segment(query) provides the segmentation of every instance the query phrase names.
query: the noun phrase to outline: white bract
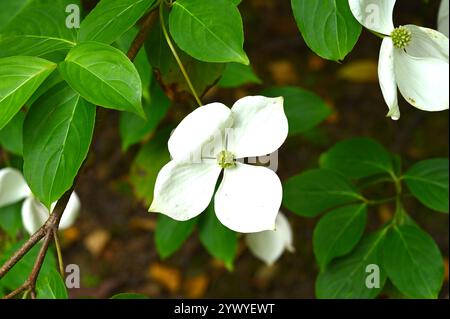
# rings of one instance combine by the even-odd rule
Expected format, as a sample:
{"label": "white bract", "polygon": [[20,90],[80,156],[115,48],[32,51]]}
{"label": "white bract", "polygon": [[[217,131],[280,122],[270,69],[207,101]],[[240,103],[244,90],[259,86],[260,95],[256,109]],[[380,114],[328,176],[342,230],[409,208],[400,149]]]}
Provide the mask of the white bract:
{"label": "white bract", "polygon": [[449,35],[449,0],[442,0],[439,11],[438,20],[438,31],[439,31],[444,34],[448,37]]}
{"label": "white bract", "polygon": [[[22,221],[25,229],[30,235],[34,233],[45,223],[48,218],[50,213],[48,209],[33,196],[21,172],[12,168],[0,169],[0,207],[11,205],[24,199],[21,212],[22,216]],[[66,229],[72,226],[79,213],[81,204],[79,199],[74,191],[71,196],[62,217],[59,225],[59,229]],[[51,205],[51,212],[56,205],[56,202]]]}
{"label": "white bract", "polygon": [[405,99],[412,105],[419,109],[427,111],[441,111],[449,108],[449,39],[443,34],[434,30],[413,25],[407,25],[394,28],[392,16],[396,0],[349,0],[351,10],[356,19],[365,27],[384,36],[380,51],[378,71],[380,85],[386,102],[389,108],[388,116],[395,120],[400,119],[400,111],[398,106],[397,87]]}
{"label": "white bract", "polygon": [[248,247],[253,254],[268,265],[272,265],[280,258],[284,251],[294,252],[293,239],[293,235],[291,227],[286,217],[280,211],[276,219],[276,226],[275,230],[269,230],[261,232],[249,234],[246,235],[246,242]]}
{"label": "white bract", "polygon": [[288,134],[288,123],[283,106],[283,98],[269,98],[261,96],[250,96],[238,100],[231,109],[220,103],[214,103],[203,106],[190,113],[177,127],[168,141],[168,146],[172,159],[159,173],[155,184],[154,198],[149,211],[162,213],[178,221],[184,221],[195,217],[205,210],[213,197],[219,175],[223,170],[223,178],[214,197],[214,206],[217,217],[225,226],[237,232],[250,233],[274,229],[276,217],[282,201],[282,185],[277,175],[271,170],[265,167],[245,164],[237,160],[249,157],[263,156],[276,151],[284,142]]}

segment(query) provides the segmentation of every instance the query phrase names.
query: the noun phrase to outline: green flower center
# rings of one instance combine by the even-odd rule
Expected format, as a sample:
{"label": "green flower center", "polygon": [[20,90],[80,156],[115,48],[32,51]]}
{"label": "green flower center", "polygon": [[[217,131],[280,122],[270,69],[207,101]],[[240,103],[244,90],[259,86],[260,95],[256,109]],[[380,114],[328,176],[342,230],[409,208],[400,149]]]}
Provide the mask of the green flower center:
{"label": "green flower center", "polygon": [[407,27],[400,26],[392,31],[391,36],[393,43],[396,48],[403,49],[407,47],[411,40],[411,31],[406,28]]}
{"label": "green flower center", "polygon": [[234,154],[226,150],[222,150],[217,156],[217,161],[218,165],[225,169],[235,167],[236,165],[235,158]]}

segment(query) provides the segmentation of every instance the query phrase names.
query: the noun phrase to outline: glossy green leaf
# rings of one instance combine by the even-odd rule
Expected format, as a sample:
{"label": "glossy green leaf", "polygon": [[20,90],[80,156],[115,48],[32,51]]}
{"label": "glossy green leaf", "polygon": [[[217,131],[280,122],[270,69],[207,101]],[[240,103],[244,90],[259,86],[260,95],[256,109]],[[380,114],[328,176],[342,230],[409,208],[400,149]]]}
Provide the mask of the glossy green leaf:
{"label": "glossy green leaf", "polygon": [[245,64],[249,64],[249,60],[243,49],[244,38],[242,21],[238,8],[228,0],[177,0],[173,5],[170,15],[169,23],[170,27],[170,33],[179,47],[188,54],[199,60],[207,62],[236,62]]}
{"label": "glossy green leaf", "polygon": [[358,21],[353,17],[347,0],[323,0],[319,1],[307,0],[291,0],[292,10],[298,26],[307,45],[318,55],[326,59],[337,61],[344,59],[347,54],[352,50],[358,39],[362,28]]}
{"label": "glossy green leaf", "polygon": [[13,1],[7,0],[0,0],[0,5],[2,9],[0,12],[0,32],[23,10],[30,1],[31,0],[17,0]]}
{"label": "glossy green leaf", "polygon": [[155,236],[155,242],[157,250],[161,258],[166,258],[176,252],[188,238],[191,234],[197,222],[197,219],[191,219],[187,221],[180,222],[172,219],[163,214],[159,214],[156,227]]}
{"label": "glossy green leaf", "polygon": [[149,299],[149,297],[145,295],[141,294],[133,293],[120,293],[111,297],[110,299]]}
{"label": "glossy green leaf", "polygon": [[[5,18],[9,21],[1,32],[0,39],[0,57],[10,56],[15,55],[44,57],[52,60],[49,55],[56,52],[65,53],[75,45],[76,33],[76,29],[66,27],[66,14],[65,9],[68,4],[79,4],[78,0],[29,0],[25,2],[15,0],[7,2],[11,3],[16,2],[16,5],[8,5],[7,10],[11,10],[12,14]],[[2,13],[4,9],[1,3]]]}
{"label": "glossy green leaf", "polygon": [[34,93],[28,100],[26,104],[30,107],[34,104],[39,97],[46,93],[52,88],[63,81],[63,80],[59,72],[52,72],[49,77],[45,79],[45,80]]}
{"label": "glossy green leaf", "polygon": [[0,146],[7,150],[9,152],[18,156],[22,156],[23,152],[23,126],[25,115],[26,114],[22,112],[18,112],[8,124],[2,129],[0,129]]}
{"label": "glossy green leaf", "polygon": [[0,89],[0,129],[2,129],[15,115],[22,107],[40,85],[53,71],[56,67],[55,63],[35,57],[17,56],[14,57],[0,58],[0,78],[2,79]]}
{"label": "glossy green leaf", "polygon": [[320,161],[321,167],[325,168],[334,169],[351,178],[357,179],[382,173],[386,174],[390,174],[394,172],[392,155],[379,143],[372,139],[363,137],[361,138],[358,137],[343,141],[338,143],[321,156]]}
{"label": "glossy green leaf", "polygon": [[254,83],[255,84],[261,84],[262,80],[256,75],[253,69],[250,65],[245,65],[238,63],[228,63],[225,68],[222,76],[218,84],[219,87],[228,88],[232,88],[242,86],[242,85]]}
{"label": "glossy green leaf", "polygon": [[444,262],[438,247],[430,235],[429,235],[416,226],[412,225],[403,225],[392,228],[389,232],[383,246],[383,264],[389,278],[393,283],[402,293],[411,298],[437,298],[443,282],[444,276]]}
{"label": "glossy green leaf", "polygon": [[[148,91],[152,82],[153,78],[152,66],[150,64],[148,60],[146,51],[145,47],[141,47],[133,62],[140,76],[142,84],[143,90],[143,98],[149,98],[150,94]],[[126,54],[133,42],[139,31],[139,28],[135,27],[129,30],[122,35],[116,42],[117,46],[122,52]]]}
{"label": "glossy green leaf", "polygon": [[[190,90],[181,72],[179,67],[170,50],[163,36],[160,24],[156,23],[150,32],[145,44],[147,54],[151,65],[156,69],[161,80],[165,86],[170,88],[174,95],[186,92],[190,94]],[[207,63],[196,60],[183,52],[176,47],[180,59],[190,77],[195,90],[199,95],[203,95],[205,91],[217,82],[226,66],[221,63]]]}
{"label": "glossy green leaf", "polygon": [[9,236],[14,237],[17,235],[22,228],[21,210],[22,206],[22,201],[8,206],[0,207],[0,229],[4,230]]}
{"label": "glossy green leaf", "polygon": [[350,252],[358,242],[363,234],[367,219],[367,206],[364,204],[360,205],[351,205],[342,207],[329,212],[325,216],[321,218],[314,231],[313,243],[314,245],[314,252],[321,269],[324,269],[331,260],[336,257],[342,256]]}
{"label": "glossy green leaf", "polygon": [[52,269],[44,276],[39,276],[36,285],[36,294],[38,299],[67,299],[68,297],[67,289],[64,280],[56,269]]}
{"label": "glossy green leaf", "polygon": [[[381,291],[386,281],[386,274],[384,270],[381,266],[381,250],[386,233],[385,229],[375,233],[364,237],[352,252],[344,257],[339,258],[330,263],[326,270],[320,273],[316,281],[316,297],[323,299],[371,299],[376,297]],[[374,287],[370,288],[366,285],[366,281],[371,273],[367,270],[369,265],[379,266],[379,288]]]}
{"label": "glossy green leaf", "polygon": [[77,173],[87,155],[92,138],[95,121],[95,106],[86,101],[65,84],[61,84],[39,99],[26,116],[24,127],[24,175],[35,196],[48,207],[53,202],[57,200],[70,188]]}
{"label": "glossy green leaf", "polygon": [[335,171],[326,169],[314,169],[302,173],[287,180],[284,184],[283,204],[291,211],[299,215],[309,217],[313,217],[331,208],[346,204],[355,203],[364,200],[363,196],[359,194],[357,190],[344,175],[342,175]]}
{"label": "glossy green leaf", "polygon": [[64,80],[87,101],[100,106],[116,110],[132,112],[144,117],[145,115],[141,104],[142,86],[139,75],[135,67],[125,54],[117,49],[105,44],[93,42],[87,42],[77,46],[69,52],[64,62],[59,65],[59,69]]}
{"label": "glossy green leaf", "polygon": [[263,91],[265,96],[273,97],[284,96],[284,109],[289,122],[289,134],[294,135],[299,133],[303,133],[312,129],[328,117],[331,113],[331,108],[317,95],[309,91],[295,87],[281,87],[277,88],[273,88]]}
{"label": "glossy green leaf", "polygon": [[133,188],[135,196],[140,200],[145,202],[146,207],[150,205],[153,199],[154,186],[156,181],[157,176],[161,168],[171,159],[167,147],[167,142],[173,127],[167,127],[156,133],[141,149],[133,162],[130,173],[130,182]]}
{"label": "glossy green leaf", "polygon": [[159,123],[165,116],[171,104],[171,102],[164,93],[158,84],[154,82],[149,99],[144,99],[144,109],[147,119],[147,121],[133,114],[126,112],[122,113],[120,119],[120,133],[122,141],[122,149],[127,150],[132,145],[140,141],[155,130]]}
{"label": "glossy green leaf", "polygon": [[405,181],[412,194],[424,205],[434,210],[449,213],[449,163],[448,159],[429,159],[417,163],[408,170],[404,176]]}
{"label": "glossy green leaf", "polygon": [[213,205],[210,205],[205,212],[201,214],[199,225],[199,239],[210,255],[224,262],[225,266],[230,270],[233,270],[233,262],[237,253],[238,241],[237,233],[224,226],[217,218],[214,211]]}
{"label": "glossy green leaf", "polygon": [[155,2],[157,0],[101,0],[97,5],[86,17],[81,24],[78,35],[78,40],[82,42],[87,41],[93,41],[111,44],[134,25],[146,12]]}

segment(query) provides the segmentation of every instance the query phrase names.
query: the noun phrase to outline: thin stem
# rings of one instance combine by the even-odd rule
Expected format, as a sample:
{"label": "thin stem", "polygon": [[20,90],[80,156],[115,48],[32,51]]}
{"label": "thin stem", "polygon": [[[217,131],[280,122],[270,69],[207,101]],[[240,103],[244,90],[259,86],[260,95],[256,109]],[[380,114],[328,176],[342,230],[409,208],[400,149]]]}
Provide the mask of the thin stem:
{"label": "thin stem", "polygon": [[368,200],[367,203],[369,205],[376,205],[388,203],[395,201],[396,201],[397,197],[398,196],[394,196],[394,197],[387,198],[376,200]]}
{"label": "thin stem", "polygon": [[398,196],[396,200],[396,209],[395,214],[392,221],[393,224],[400,225],[404,223],[405,219],[405,211],[404,211],[402,202],[400,196]]}
{"label": "thin stem", "polygon": [[160,22],[164,37],[182,73],[188,85],[188,86],[198,105],[201,106],[203,105],[195,90],[193,85],[186,70],[183,65],[179,56],[170,38],[170,36],[166,28],[164,18],[164,1],[161,1],[159,9]]}
{"label": "thin stem", "polygon": [[64,279],[65,272],[64,271],[64,264],[62,254],[58,233],[57,229],[53,230],[53,236],[55,244],[55,248],[56,248],[58,262],[59,270],[60,273],[62,278]]}
{"label": "thin stem", "polygon": [[[6,299],[10,299],[16,296],[25,291],[26,292],[27,290],[30,294],[32,299],[36,299],[36,283],[41,269],[52,238],[52,233],[50,230],[45,236],[44,241],[40,250],[37,257],[31,272],[28,278],[24,284],[10,293],[3,298]],[[58,220],[56,217],[54,220]]]}
{"label": "thin stem", "polygon": [[34,299],[36,298],[36,293],[35,289],[37,280],[44,261],[47,252],[52,238],[53,233],[49,232],[44,239],[44,241],[38,255],[33,268],[29,277],[28,282],[27,280],[30,290],[31,298]]}
{"label": "thin stem", "polygon": [[22,299],[27,299],[28,296],[30,292],[30,290],[26,290],[22,296]]}
{"label": "thin stem", "polygon": [[143,20],[141,27],[141,32],[136,37],[130,47],[130,48],[127,53],[128,58],[132,61],[133,61],[139,52],[142,47],[149,32],[151,28],[156,20],[158,16],[157,11],[153,11],[154,7],[150,12]]}
{"label": "thin stem", "polygon": [[401,177],[397,177],[397,176],[393,171],[389,171],[389,174],[391,178],[395,185],[396,193],[397,195],[401,194],[402,190]]}
{"label": "thin stem", "polygon": [[387,36],[386,35],[379,33],[375,31],[369,29],[370,32],[376,36],[382,39],[383,39]]}

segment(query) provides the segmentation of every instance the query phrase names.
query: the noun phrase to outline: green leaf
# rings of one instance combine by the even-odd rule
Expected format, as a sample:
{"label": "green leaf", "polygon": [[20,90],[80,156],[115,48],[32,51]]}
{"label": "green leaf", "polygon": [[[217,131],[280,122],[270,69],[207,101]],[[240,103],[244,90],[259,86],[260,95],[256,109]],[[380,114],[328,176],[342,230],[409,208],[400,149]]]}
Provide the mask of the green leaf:
{"label": "green leaf", "polygon": [[444,276],[444,263],[439,249],[431,236],[426,233],[416,226],[412,225],[404,225],[400,226],[396,226],[390,230],[383,245],[383,264],[389,278],[393,283],[402,293],[411,298],[437,298],[443,282]]}
{"label": "green leaf", "polygon": [[[66,16],[65,9],[68,4],[79,4],[79,1],[67,0],[29,0],[25,2],[15,0],[8,3],[16,2],[17,4],[12,6],[9,4],[7,9],[12,10],[10,15],[5,19],[9,20],[0,37],[0,57],[10,56],[15,55],[44,57],[51,60],[50,55],[56,52],[65,53],[75,45],[76,33],[75,29],[66,28]],[[4,4],[2,2],[2,14]]]}
{"label": "green leaf", "polygon": [[[386,281],[386,274],[381,266],[381,249],[386,233],[386,228],[376,233],[364,237],[354,250],[348,255],[335,260],[324,271],[320,273],[316,281],[316,296],[321,299],[371,299],[376,297],[381,291]],[[369,288],[366,284],[366,280],[371,273],[366,271],[368,265],[375,265],[379,266],[379,288]]]}
{"label": "green leaf", "polygon": [[8,124],[4,128],[0,130],[0,145],[9,152],[18,156],[22,156],[23,152],[23,126],[25,115],[26,114],[22,112],[18,112]]}
{"label": "green leaf", "polygon": [[[157,70],[160,77],[165,86],[170,88],[174,95],[184,92],[191,92],[185,80],[176,61],[173,56],[163,36],[160,23],[156,23],[147,38],[145,45],[149,60],[152,66]],[[222,74],[226,65],[219,63],[207,63],[198,61],[181,51],[175,46],[181,61],[190,77],[195,90],[199,95],[203,95],[206,90],[216,83]]]}
{"label": "green leaf", "polygon": [[340,142],[335,145],[320,157],[320,161],[321,167],[336,170],[351,178],[357,179],[382,173],[389,174],[394,173],[393,160],[392,155],[380,144],[372,139],[363,137],[361,138],[354,138]]}
{"label": "green leaf", "polygon": [[197,219],[191,219],[187,221],[180,222],[172,219],[163,214],[159,214],[156,227],[155,236],[155,242],[157,250],[161,258],[166,258],[176,252],[188,238],[191,234],[197,222]]}
{"label": "green leaf", "polygon": [[313,217],[331,208],[345,204],[355,203],[364,200],[363,196],[359,194],[357,190],[346,177],[333,170],[323,169],[313,169],[288,179],[284,184],[284,189],[283,204],[291,211],[299,215],[309,217]]}
{"label": "green leaf", "polygon": [[145,118],[145,115],[141,104],[142,88],[141,81],[137,70],[127,56],[117,49],[105,44],[93,42],[87,42],[78,45],[70,51],[65,60],[59,65],[59,69],[63,78],[67,81],[72,88],[80,94],[83,98],[92,103],[107,108],[132,112]]}
{"label": "green leaf", "polygon": [[50,74],[50,75],[39,87],[34,93],[28,100],[27,103],[26,101],[27,106],[31,107],[37,99],[47,92],[52,88],[63,81],[63,80],[59,72],[54,72]]}
{"label": "green leaf", "polygon": [[22,206],[22,201],[8,206],[0,207],[0,228],[4,230],[9,236],[14,237],[17,235],[22,228],[21,210]]}
{"label": "green leaf", "polygon": [[87,155],[92,138],[95,121],[95,106],[82,99],[78,94],[65,84],[61,84],[39,99],[26,116],[24,127],[24,174],[28,183],[34,194],[48,207],[53,202],[57,200],[70,188],[77,173]]}
{"label": "green leaf", "polygon": [[[150,94],[148,91],[152,82],[153,78],[152,66],[150,64],[148,60],[146,50],[143,46],[139,51],[135,58],[133,62],[140,76],[142,84],[143,90],[143,94],[144,98],[149,98]],[[126,54],[133,42],[139,31],[139,28],[135,27],[129,30],[122,35],[116,42],[117,46],[122,52]]]}
{"label": "green leaf", "polygon": [[367,207],[365,204],[359,205],[350,205],[333,210],[321,218],[314,231],[313,241],[315,254],[321,269],[325,269],[327,265],[333,258],[345,255],[352,250],[362,237],[367,220]]}
{"label": "green leaf", "polygon": [[404,179],[411,193],[424,205],[434,210],[449,213],[449,163],[448,159],[431,159],[419,162],[414,165],[404,174]]}
{"label": "green leaf", "polygon": [[57,65],[49,61],[34,57],[17,56],[15,57],[0,58],[0,78],[2,78],[2,84],[0,88],[0,130],[4,127],[22,107],[40,85],[53,71]]}
{"label": "green leaf", "polygon": [[307,45],[317,54],[323,58],[336,61],[342,60],[352,50],[358,39],[362,28],[359,22],[353,17],[347,0],[324,0],[318,1],[306,0],[291,0],[292,9],[298,26]]}
{"label": "green leaf", "polygon": [[97,5],[87,16],[81,24],[78,35],[78,39],[80,42],[93,41],[109,44],[113,43],[116,40],[124,33],[137,23],[137,22],[155,2],[157,0],[101,0]]}
{"label": "green leaf", "polygon": [[147,119],[147,121],[133,114],[125,112],[121,114],[120,121],[120,133],[122,141],[122,149],[125,151],[132,145],[139,142],[146,136],[152,133],[156,128],[160,122],[165,116],[171,104],[171,102],[164,93],[158,84],[154,82],[149,99],[144,99],[144,109]]}
{"label": "green leaf", "polygon": [[217,218],[214,211],[213,205],[210,205],[205,212],[201,215],[199,225],[199,239],[210,255],[224,262],[227,269],[232,270],[233,268],[233,262],[237,253],[238,243],[237,233],[222,225],[222,224]]}
{"label": "green leaf", "polygon": [[147,296],[142,294],[132,293],[120,293],[111,297],[110,299],[151,299]]}
{"label": "green leaf", "polygon": [[167,127],[156,133],[141,149],[135,159],[131,167],[130,176],[130,182],[133,187],[135,196],[140,200],[144,201],[146,206],[150,206],[153,198],[154,187],[158,173],[163,166],[169,162],[170,156],[166,146],[171,133],[172,127]]}
{"label": "green leaf", "polygon": [[328,117],[331,113],[331,108],[317,95],[309,91],[295,87],[281,87],[277,88],[272,88],[263,92],[265,96],[273,97],[284,96],[284,109],[289,122],[289,134],[294,135],[300,133],[304,133],[312,129]]}
{"label": "green leaf", "polygon": [[0,5],[2,9],[0,12],[0,32],[3,29],[23,10],[30,1],[31,0],[17,0],[13,1],[5,0],[0,0]]}
{"label": "green leaf", "polygon": [[51,269],[46,276],[39,276],[36,285],[36,293],[38,299],[67,299],[68,295],[65,283],[59,272],[54,269]]}
{"label": "green leaf", "polygon": [[177,45],[184,51],[196,59],[207,62],[236,62],[244,64],[249,64],[249,60],[243,49],[244,38],[242,21],[238,8],[228,0],[177,0],[173,5],[169,20],[170,32]]}
{"label": "green leaf", "polygon": [[228,88],[233,88],[241,86],[247,84],[255,83],[256,84],[261,84],[262,80],[255,74],[253,68],[249,65],[245,65],[237,63],[228,63],[226,66],[222,76],[218,84],[219,87]]}

